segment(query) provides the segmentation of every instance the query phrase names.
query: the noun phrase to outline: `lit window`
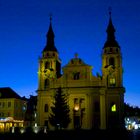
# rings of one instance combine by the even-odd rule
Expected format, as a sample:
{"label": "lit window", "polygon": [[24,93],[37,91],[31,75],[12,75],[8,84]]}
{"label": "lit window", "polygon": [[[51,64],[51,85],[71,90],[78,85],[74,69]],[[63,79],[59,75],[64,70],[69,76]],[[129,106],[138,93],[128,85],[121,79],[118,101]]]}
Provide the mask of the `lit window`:
{"label": "lit window", "polygon": [[76,111],[80,110],[79,109],[79,104],[75,104],[74,109]]}
{"label": "lit window", "polygon": [[111,111],[114,112],[116,112],[116,104],[113,104],[111,107]]}
{"label": "lit window", "polygon": [[26,106],[23,106],[22,109],[24,111],[26,111]]}
{"label": "lit window", "polygon": [[109,80],[111,86],[115,86],[116,80],[115,82],[115,78],[110,78],[110,82]]}
{"label": "lit window", "polygon": [[79,103],[78,98],[74,98],[74,111],[78,111],[79,109]]}

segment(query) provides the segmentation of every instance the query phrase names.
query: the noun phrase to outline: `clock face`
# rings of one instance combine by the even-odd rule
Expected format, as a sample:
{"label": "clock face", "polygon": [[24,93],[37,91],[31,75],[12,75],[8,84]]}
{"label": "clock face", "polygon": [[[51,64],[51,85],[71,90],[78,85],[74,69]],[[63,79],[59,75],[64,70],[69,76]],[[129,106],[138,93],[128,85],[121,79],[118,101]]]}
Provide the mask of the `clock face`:
{"label": "clock face", "polygon": [[53,70],[51,69],[52,70],[48,69],[45,69],[44,72],[45,77],[49,78],[53,78]]}
{"label": "clock face", "polygon": [[49,69],[45,69],[44,72],[45,77],[49,77],[50,73],[50,70]]}
{"label": "clock face", "polygon": [[114,73],[114,70],[112,65],[108,66],[107,70],[108,68],[108,74],[110,75]]}

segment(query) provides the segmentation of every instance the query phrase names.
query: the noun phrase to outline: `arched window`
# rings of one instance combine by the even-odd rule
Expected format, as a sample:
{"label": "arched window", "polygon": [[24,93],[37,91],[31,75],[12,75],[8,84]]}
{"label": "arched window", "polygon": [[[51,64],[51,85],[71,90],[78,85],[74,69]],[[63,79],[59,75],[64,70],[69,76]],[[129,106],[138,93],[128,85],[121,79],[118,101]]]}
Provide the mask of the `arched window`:
{"label": "arched window", "polygon": [[116,48],[116,53],[118,53],[118,48]]}
{"label": "arched window", "polygon": [[109,52],[110,50],[110,54],[111,52],[112,54],[113,48],[110,48]]}
{"label": "arched window", "polygon": [[49,85],[49,79],[45,79],[44,84],[44,88],[47,88]]}
{"label": "arched window", "polygon": [[116,81],[114,77],[111,77],[109,80],[110,87],[111,86],[115,86],[116,82]]}
{"label": "arched window", "polygon": [[55,53],[53,53],[53,56],[55,56]]}
{"label": "arched window", "polygon": [[49,61],[45,62],[45,69],[48,69],[50,67],[50,63],[48,62]]}
{"label": "arched window", "polygon": [[111,105],[111,112],[116,112],[117,110],[116,109],[116,105],[117,104],[113,103]]}
{"label": "arched window", "polygon": [[45,104],[44,108],[44,112],[48,112],[48,104]]}
{"label": "arched window", "polygon": [[100,106],[99,102],[96,101],[94,104],[94,110],[95,112],[99,112],[100,110]]}
{"label": "arched window", "polygon": [[115,60],[112,56],[109,60],[109,65],[115,66]]}
{"label": "arched window", "polygon": [[76,72],[75,74],[74,72],[74,80],[78,80],[80,77],[80,72]]}

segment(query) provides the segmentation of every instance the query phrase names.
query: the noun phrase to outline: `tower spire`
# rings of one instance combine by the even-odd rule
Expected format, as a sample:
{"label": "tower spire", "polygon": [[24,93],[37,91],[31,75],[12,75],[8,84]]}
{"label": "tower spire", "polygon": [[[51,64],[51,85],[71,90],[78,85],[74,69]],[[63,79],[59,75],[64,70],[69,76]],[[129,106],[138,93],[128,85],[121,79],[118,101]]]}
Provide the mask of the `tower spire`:
{"label": "tower spire", "polygon": [[106,30],[107,34],[107,40],[104,46],[105,47],[115,47],[113,46],[119,47],[119,46],[116,40],[115,39],[115,30],[114,26],[112,22],[112,17],[111,8],[109,8],[109,22]]}
{"label": "tower spire", "polygon": [[115,30],[115,29],[112,22],[111,14],[111,10],[109,10],[109,23],[106,31],[107,33],[107,40],[115,40],[115,34],[114,36]]}
{"label": "tower spire", "polygon": [[111,17],[111,13],[112,9],[111,7],[108,8],[109,12],[109,16]]}
{"label": "tower spire", "polygon": [[52,21],[52,14],[50,14],[50,24]]}
{"label": "tower spire", "polygon": [[46,45],[43,51],[53,51],[57,52],[57,50],[55,46],[54,39],[55,36],[53,31],[52,24],[52,16],[50,13],[50,22],[49,29],[46,36],[47,40]]}

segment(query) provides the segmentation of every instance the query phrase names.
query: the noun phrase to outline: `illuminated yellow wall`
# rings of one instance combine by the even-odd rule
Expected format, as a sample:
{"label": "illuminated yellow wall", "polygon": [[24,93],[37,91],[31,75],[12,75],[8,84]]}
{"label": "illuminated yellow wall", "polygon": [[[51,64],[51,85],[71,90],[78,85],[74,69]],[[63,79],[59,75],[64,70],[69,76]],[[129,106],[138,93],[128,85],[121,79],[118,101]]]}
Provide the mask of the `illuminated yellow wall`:
{"label": "illuminated yellow wall", "polygon": [[0,99],[0,118],[11,117],[12,117],[17,120],[23,120],[24,118],[25,111],[24,113],[23,108],[23,106],[25,101],[19,99],[9,98],[3,98],[5,99]]}

